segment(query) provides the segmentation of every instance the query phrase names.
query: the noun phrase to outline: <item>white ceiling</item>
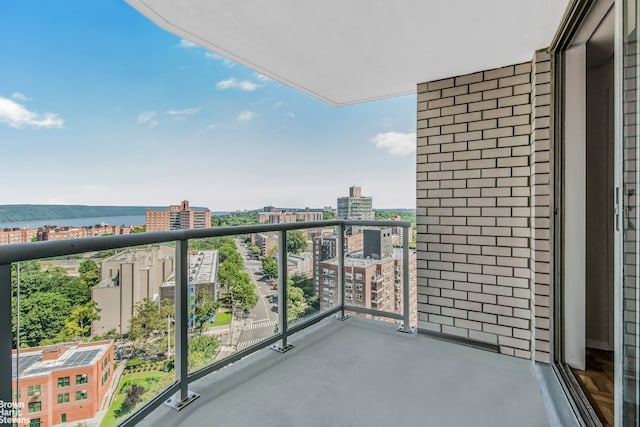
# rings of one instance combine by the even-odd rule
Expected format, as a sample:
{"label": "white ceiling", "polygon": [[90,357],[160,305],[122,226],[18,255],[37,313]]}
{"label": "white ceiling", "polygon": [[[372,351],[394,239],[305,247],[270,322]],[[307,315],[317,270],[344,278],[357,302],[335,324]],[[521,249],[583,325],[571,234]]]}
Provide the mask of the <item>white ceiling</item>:
{"label": "white ceiling", "polygon": [[250,68],[262,74],[335,106],[363,102],[415,92],[418,83],[531,60],[534,50],[547,47],[551,41],[569,0],[270,0],[126,0],[135,8],[164,29]]}

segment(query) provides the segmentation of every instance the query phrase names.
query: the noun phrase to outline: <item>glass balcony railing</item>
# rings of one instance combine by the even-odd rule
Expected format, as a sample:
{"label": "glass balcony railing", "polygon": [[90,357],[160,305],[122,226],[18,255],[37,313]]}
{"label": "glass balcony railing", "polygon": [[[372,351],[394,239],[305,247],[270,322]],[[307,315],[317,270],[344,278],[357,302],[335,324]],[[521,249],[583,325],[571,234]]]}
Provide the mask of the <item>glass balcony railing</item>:
{"label": "glass balcony railing", "polygon": [[[0,246],[0,322],[13,327],[0,330],[0,402],[10,402],[16,416],[38,420],[43,426],[80,421],[72,418],[73,408],[90,403],[107,411],[100,425],[133,425],[163,403],[179,410],[198,397],[188,389],[190,383],[267,346],[283,353],[292,347],[289,336],[327,317],[347,318],[347,312],[399,320],[401,332],[410,332],[410,280],[407,261],[402,286],[402,311],[376,287],[377,298],[367,306],[367,293],[376,285],[351,267],[352,289],[345,291],[345,240],[352,227],[404,227],[406,236],[410,222],[332,220],[328,221],[183,230]],[[335,239],[335,258],[315,259],[311,240],[324,238]],[[261,260],[252,254],[253,236],[263,233],[261,244],[268,249]],[[398,250],[403,260],[409,260],[408,241]],[[17,425],[30,425],[18,419]],[[395,309],[385,312],[380,307]]]}

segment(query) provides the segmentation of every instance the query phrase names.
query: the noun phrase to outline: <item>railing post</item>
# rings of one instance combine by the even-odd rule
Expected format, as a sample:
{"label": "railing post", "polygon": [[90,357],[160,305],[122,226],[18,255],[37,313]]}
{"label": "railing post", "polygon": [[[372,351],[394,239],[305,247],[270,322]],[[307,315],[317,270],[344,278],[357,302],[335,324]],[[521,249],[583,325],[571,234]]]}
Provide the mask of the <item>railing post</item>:
{"label": "railing post", "polygon": [[170,399],[165,402],[175,410],[180,410],[199,397],[199,395],[188,390],[188,279],[189,271],[188,248],[189,243],[188,240],[177,240],[176,245],[175,293],[175,330],[174,334],[175,340],[174,346],[175,356],[174,368],[175,372],[175,377],[180,386],[180,390]]}
{"label": "railing post", "polygon": [[338,241],[337,245],[338,255],[338,284],[340,313],[336,313],[333,317],[339,320],[346,320],[351,316],[345,315],[345,309],[344,311],[345,301],[345,272],[344,263],[346,254],[344,241],[345,227],[344,222],[339,225]]}
{"label": "railing post", "polygon": [[288,326],[287,322],[288,312],[288,292],[287,285],[288,273],[287,268],[288,264],[287,251],[287,231],[282,229],[279,233],[278,258],[279,262],[278,269],[278,301],[279,327],[282,334],[282,340],[280,344],[276,343],[271,346],[272,349],[282,353],[287,351],[295,346],[287,343],[288,335]]}
{"label": "railing post", "polygon": [[414,333],[416,329],[410,325],[410,280],[409,269],[410,265],[409,248],[409,242],[410,238],[409,233],[409,227],[403,227],[403,263],[402,267],[403,273],[403,315],[404,319],[402,324],[398,327],[398,331],[406,333]]}
{"label": "railing post", "polygon": [[13,339],[12,334],[12,316],[11,303],[12,299],[11,278],[11,264],[2,264],[0,268],[0,324],[6,325],[0,329],[0,403],[4,404],[7,408],[12,401],[12,343]]}

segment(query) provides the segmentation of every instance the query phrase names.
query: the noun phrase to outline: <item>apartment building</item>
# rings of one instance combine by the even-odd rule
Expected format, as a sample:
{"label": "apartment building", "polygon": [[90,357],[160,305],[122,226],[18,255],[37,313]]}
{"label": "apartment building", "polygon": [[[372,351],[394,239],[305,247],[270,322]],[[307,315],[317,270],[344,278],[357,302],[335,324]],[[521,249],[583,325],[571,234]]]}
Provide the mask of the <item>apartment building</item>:
{"label": "apartment building", "polygon": [[49,426],[66,423],[76,423],[92,418],[102,407],[108,389],[112,381],[114,370],[114,346],[112,341],[100,341],[88,343],[69,343],[24,349],[20,349],[20,364],[16,364],[17,351],[13,350],[13,367],[12,376],[13,386],[20,409],[19,419],[31,421],[18,423],[18,427]]}
{"label": "apartment building", "polygon": [[[217,297],[217,280],[218,258],[218,251],[214,250],[208,250],[206,251],[201,251],[189,255],[188,297],[191,313],[195,303],[195,299],[199,293],[206,289],[214,301]],[[160,287],[159,301],[166,300],[175,303],[176,282],[175,277],[175,272],[172,272]],[[189,319],[190,327],[192,326],[192,319]]]}
{"label": "apartment building", "polygon": [[272,224],[287,223],[304,222],[319,221],[323,220],[323,211],[312,211],[307,207],[302,211],[294,210],[278,209],[272,206],[269,206],[264,208],[262,212],[258,212],[258,219],[259,223],[267,223]]}
{"label": "apartment building", "polygon": [[[403,267],[402,250],[396,249],[391,253],[379,259],[354,256],[347,256],[344,261],[345,271],[345,304],[382,311],[401,313],[403,306],[402,282],[403,278]],[[335,258],[320,262],[319,288],[320,308],[324,309],[332,307],[338,303],[339,297],[337,284],[338,262]],[[416,253],[411,250],[409,259],[410,291],[410,306],[414,307],[417,299],[416,260]],[[417,314],[413,310],[410,317],[412,321],[417,321]]]}
{"label": "apartment building", "polygon": [[362,191],[360,186],[353,186],[349,188],[349,196],[345,197],[339,197],[337,200],[337,219],[374,219],[373,204],[372,197],[362,196]]}
{"label": "apartment building", "polygon": [[101,310],[99,320],[92,322],[92,335],[102,335],[113,329],[119,334],[128,334],[130,320],[134,313],[134,306],[145,298],[156,300],[160,294],[160,287],[174,272],[175,247],[161,245],[144,249],[127,249],[101,261],[101,281],[91,289],[92,299]]}
{"label": "apartment building", "polygon": [[260,248],[260,255],[261,257],[273,255],[277,252],[278,248],[278,239],[279,241],[278,233],[257,233],[249,235],[251,242]]}
{"label": "apartment building", "polygon": [[[334,233],[330,234],[323,234],[312,238],[313,269],[314,295],[320,295],[321,270],[320,265],[322,261],[333,259],[338,255],[338,235]],[[363,232],[345,235],[344,240],[344,252],[347,254],[363,251]]]}
{"label": "apartment building", "polygon": [[27,243],[37,239],[38,235],[38,229],[34,228],[8,228],[0,230],[0,244],[4,245],[9,244]]}
{"label": "apartment building", "polygon": [[9,244],[26,243],[34,241],[44,241],[63,240],[108,235],[117,235],[130,234],[133,230],[133,226],[114,226],[103,224],[97,224],[91,226],[77,227],[48,225],[38,228],[18,228],[4,229],[0,230],[0,245],[5,244]]}
{"label": "apartment building", "polygon": [[115,226],[100,224],[82,227],[74,227],[49,225],[42,227],[37,230],[37,240],[42,241],[65,240],[70,239],[91,237],[109,235],[120,235],[129,234],[133,232],[134,227],[130,226]]}
{"label": "apartment building", "polygon": [[208,209],[190,209],[189,201],[185,200],[178,205],[170,205],[167,210],[148,210],[145,212],[146,220],[146,232],[162,231],[182,229],[207,228],[211,228],[211,211]]}

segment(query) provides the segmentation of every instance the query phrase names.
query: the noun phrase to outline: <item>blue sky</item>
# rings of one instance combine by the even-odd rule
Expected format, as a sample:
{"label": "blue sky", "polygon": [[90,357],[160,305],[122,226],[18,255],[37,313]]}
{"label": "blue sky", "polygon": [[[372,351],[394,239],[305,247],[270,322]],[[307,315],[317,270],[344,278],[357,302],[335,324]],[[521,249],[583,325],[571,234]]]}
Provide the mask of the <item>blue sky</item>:
{"label": "blue sky", "polygon": [[374,197],[374,208],[415,208],[415,95],[346,107],[334,108],[161,30],[125,3],[116,0],[0,1],[0,200],[0,204],[27,203],[51,203],[105,205],[167,205],[187,198],[196,206],[206,206],[215,211],[258,208],[267,205],[294,207],[336,205],[336,197],[347,194],[349,185],[361,185],[365,195]]}

